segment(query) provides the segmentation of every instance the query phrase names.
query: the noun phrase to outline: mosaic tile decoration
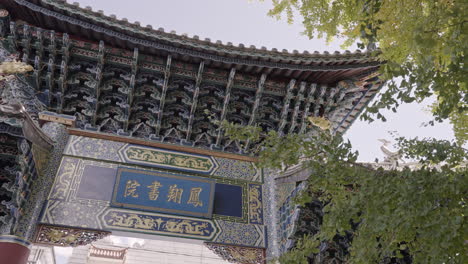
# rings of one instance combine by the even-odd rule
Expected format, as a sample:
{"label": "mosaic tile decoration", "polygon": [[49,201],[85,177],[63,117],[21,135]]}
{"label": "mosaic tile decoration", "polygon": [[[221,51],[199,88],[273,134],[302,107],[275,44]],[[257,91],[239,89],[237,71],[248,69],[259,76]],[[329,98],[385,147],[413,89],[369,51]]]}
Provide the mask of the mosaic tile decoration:
{"label": "mosaic tile decoration", "polygon": [[213,242],[224,244],[238,245],[258,247],[266,247],[265,236],[265,231],[264,226],[238,223],[225,221],[221,220],[215,220],[216,224],[220,231],[213,240]]}
{"label": "mosaic tile decoration", "polygon": [[99,160],[133,164],[157,168],[177,170],[191,173],[202,174],[218,177],[236,179],[255,182],[263,182],[261,171],[253,162],[242,161],[238,160],[187,153],[124,143],[107,140],[71,135],[65,150],[63,154],[71,156],[89,158]]}
{"label": "mosaic tile decoration", "polygon": [[275,210],[279,210],[280,208],[296,187],[296,183],[294,182],[290,183],[287,183],[275,184],[275,198],[277,206],[277,209]]}
{"label": "mosaic tile decoration", "polygon": [[69,138],[69,140],[64,152],[65,155],[77,156],[96,159],[103,160],[118,162],[122,162],[122,160],[118,153],[121,148],[127,144],[119,142],[114,141],[104,140],[86,137],[82,137],[71,135]]}
{"label": "mosaic tile decoration", "polygon": [[215,157],[216,160],[219,165],[217,170],[213,172],[213,176],[232,178],[251,181],[260,182],[262,181],[261,174],[261,170],[256,167],[254,163],[250,162],[237,161],[235,160],[225,158]]}
{"label": "mosaic tile decoration", "polygon": [[285,252],[293,246],[293,241],[288,238],[294,233],[295,229],[295,224],[299,215],[300,210],[298,206],[294,203],[294,199],[300,192],[306,188],[306,182],[303,182],[295,188],[290,194],[285,201],[278,212],[279,216],[278,242],[279,246],[279,254],[283,254]]}
{"label": "mosaic tile decoration", "polygon": [[104,205],[100,205],[92,203],[69,202],[57,201],[52,200],[46,205],[47,209],[41,222],[44,223],[60,225],[81,227],[83,228],[102,229],[101,223],[96,216],[100,213],[104,211],[108,207]]}

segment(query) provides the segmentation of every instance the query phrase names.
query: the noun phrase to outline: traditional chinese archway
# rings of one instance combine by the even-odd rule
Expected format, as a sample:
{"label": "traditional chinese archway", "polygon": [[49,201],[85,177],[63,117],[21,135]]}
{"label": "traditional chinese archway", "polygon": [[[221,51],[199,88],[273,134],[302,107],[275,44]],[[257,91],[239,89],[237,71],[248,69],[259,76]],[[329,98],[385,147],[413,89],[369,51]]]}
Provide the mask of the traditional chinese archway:
{"label": "traditional chinese archway", "polygon": [[1,214],[0,259],[8,258],[13,263],[24,264],[30,244],[35,243],[58,246],[74,246],[87,244],[112,233],[155,238],[163,236],[203,243],[226,260],[239,263],[260,263],[279,254],[281,233],[287,231],[288,226],[279,226],[281,206],[296,187],[294,182],[275,186],[275,172],[261,170],[255,166],[256,158],[252,154],[259,142],[229,140],[213,120],[260,126],[264,132],[274,130],[280,133],[308,133],[308,116],[322,116],[332,121],[334,132],[341,133],[347,129],[382,85],[376,77],[379,64],[369,53],[317,54],[260,49],[191,38],[145,27],[57,0],[3,0],[0,9],[1,61],[17,59],[34,66],[33,72],[19,75],[2,81],[0,90],[3,104],[0,110]]}

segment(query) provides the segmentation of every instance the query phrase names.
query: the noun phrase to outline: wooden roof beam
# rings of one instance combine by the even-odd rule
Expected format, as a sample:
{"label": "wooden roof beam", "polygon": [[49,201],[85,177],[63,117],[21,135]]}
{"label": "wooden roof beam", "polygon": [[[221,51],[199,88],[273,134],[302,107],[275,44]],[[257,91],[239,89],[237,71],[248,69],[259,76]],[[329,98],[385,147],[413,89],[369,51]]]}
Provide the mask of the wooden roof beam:
{"label": "wooden roof beam", "polygon": [[316,117],[320,114],[319,113],[321,106],[324,102],[324,97],[326,93],[327,87],[326,85],[321,85],[319,94],[316,101],[314,105],[314,109],[313,116]]}
{"label": "wooden roof beam", "polygon": [[23,27],[23,37],[22,41],[23,51],[23,56],[22,61],[25,63],[29,63],[29,57],[31,49],[31,36],[30,27],[28,24],[24,24]]}
{"label": "wooden roof beam", "polygon": [[133,101],[134,97],[135,87],[136,78],[138,67],[139,52],[138,48],[134,48],[134,50],[131,67],[131,75],[129,85],[130,90],[127,98],[128,110],[127,117],[126,121],[124,125],[124,131],[128,131],[129,122],[130,120]]}
{"label": "wooden roof beam", "polygon": [[8,42],[12,48],[17,49],[18,46],[16,42],[17,42],[18,38],[17,31],[16,23],[12,21],[11,23],[10,21],[10,35],[9,33],[7,37],[8,41]]}
{"label": "wooden roof beam", "polygon": [[254,104],[252,109],[252,113],[249,120],[248,124],[249,126],[254,124],[258,110],[258,109],[263,91],[264,90],[264,86],[267,75],[266,73],[262,74],[258,83],[258,84],[256,92]]}
{"label": "wooden roof beam", "polygon": [[330,94],[328,95],[326,103],[324,110],[323,116],[326,117],[331,108],[334,102],[334,98],[337,92],[338,92],[338,88],[331,88]]}
{"label": "wooden roof beam", "polygon": [[36,53],[34,61],[34,70],[33,75],[35,79],[35,83],[36,89],[41,90],[41,84],[42,64],[43,64],[42,60],[44,48],[43,41],[42,33],[42,29],[38,28],[34,28],[36,29],[36,40],[34,44],[36,48]]}
{"label": "wooden roof beam", "polygon": [[312,101],[314,98],[313,96],[317,88],[317,84],[313,83],[310,85],[310,89],[308,94],[307,97],[301,122],[301,127],[299,133],[301,133],[301,134],[305,132],[307,125],[307,118],[309,114],[310,104],[311,106]]}
{"label": "wooden roof beam", "polygon": [[166,62],[166,67],[164,73],[164,81],[162,89],[160,101],[158,114],[156,127],[155,132],[155,136],[158,137],[160,133],[164,107],[166,94],[168,89],[168,85],[170,77],[170,69],[172,60],[172,56],[168,54]]}
{"label": "wooden roof beam", "polygon": [[298,90],[298,95],[296,99],[294,110],[291,122],[291,125],[289,129],[289,133],[293,133],[294,130],[296,126],[297,121],[296,121],[299,110],[301,103],[304,99],[304,93],[306,85],[306,82],[301,82],[300,85],[299,92]]}
{"label": "wooden roof beam", "polygon": [[95,76],[95,81],[96,81],[94,89],[95,89],[95,106],[92,123],[93,126],[96,126],[98,109],[99,107],[99,102],[101,91],[100,92],[100,87],[102,79],[102,72],[104,67],[105,59],[105,45],[102,39],[99,43],[99,48],[97,60],[97,64]]}
{"label": "wooden roof beam", "polygon": [[49,55],[47,71],[46,78],[46,84],[49,90],[48,99],[48,106],[51,106],[53,93],[53,88],[55,80],[54,78],[55,72],[56,49],[55,35],[55,31],[50,31],[49,34],[50,42],[48,47]]}
{"label": "wooden roof beam", "polygon": [[[222,112],[220,118],[220,123],[224,122],[226,118],[231,94],[231,89],[233,85],[235,76],[236,70],[235,68],[231,68],[231,70],[228,79],[225,91],[225,95],[224,100]],[[218,148],[223,137],[223,129],[219,128],[218,129],[218,133],[215,146]]]}
{"label": "wooden roof beam", "polygon": [[64,33],[62,37],[62,59],[60,67],[60,76],[58,80],[59,89],[61,93],[60,103],[58,107],[58,113],[62,113],[63,106],[64,102],[64,98],[67,86],[68,64],[69,59],[70,55],[71,42],[67,33]]}
{"label": "wooden roof beam", "polygon": [[295,79],[291,79],[288,85],[287,90],[287,94],[284,100],[284,102],[280,117],[280,123],[278,127],[278,133],[283,136],[283,132],[282,132],[287,122],[287,118],[289,110],[290,101],[292,97],[292,90],[294,89],[296,80]]}
{"label": "wooden roof beam", "polygon": [[[248,125],[251,126],[255,123],[259,105],[260,105],[260,101],[264,90],[265,82],[267,77],[267,73],[263,73],[260,78],[258,82],[257,89],[256,91],[254,104],[252,108],[252,112],[249,120]],[[250,143],[250,140],[247,140],[244,149],[246,152],[249,147]]]}
{"label": "wooden roof beam", "polygon": [[196,109],[197,109],[198,99],[200,91],[200,86],[202,81],[202,77],[204,68],[205,61],[201,61],[199,65],[199,67],[195,83],[195,88],[193,96],[190,114],[187,130],[186,136],[185,140],[189,142],[191,134],[192,133],[193,125]]}

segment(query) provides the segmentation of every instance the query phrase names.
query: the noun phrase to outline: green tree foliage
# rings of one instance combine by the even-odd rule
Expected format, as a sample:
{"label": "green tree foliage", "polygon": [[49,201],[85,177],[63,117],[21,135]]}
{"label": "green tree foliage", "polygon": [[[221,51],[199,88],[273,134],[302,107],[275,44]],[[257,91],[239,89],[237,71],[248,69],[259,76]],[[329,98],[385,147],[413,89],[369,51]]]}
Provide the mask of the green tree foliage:
{"label": "green tree foliage", "polygon": [[[309,185],[308,191],[296,200],[303,203],[310,202],[315,193],[325,205],[323,222],[319,233],[300,239],[297,243],[295,249],[280,257],[281,264],[307,264],[307,256],[317,252],[320,241],[330,241],[336,236],[352,229],[352,223],[359,223],[355,228],[349,258],[346,263],[378,263],[385,258],[401,257],[401,250],[409,252],[414,262],[423,264],[434,263],[468,263],[468,208],[467,204],[468,190],[468,173],[466,166],[468,151],[454,143],[442,140],[428,139],[424,140],[397,138],[397,144],[403,157],[418,161],[422,167],[417,169],[387,170],[370,168],[356,162],[357,152],[352,151],[350,142],[344,142],[339,135],[334,136],[327,130],[316,129],[307,135],[289,135],[281,138],[274,132],[270,132],[261,143],[260,160],[259,164],[264,167],[281,169],[288,166],[300,163],[305,167],[310,168],[313,173],[308,179]],[[255,138],[259,138],[259,130],[237,125],[229,124],[229,138],[248,138],[255,134]]]}
{"label": "green tree foliage", "polygon": [[[398,1],[386,0],[273,0],[274,7],[268,14],[280,18],[284,13],[290,23],[297,13],[302,19],[306,35],[310,37],[325,37],[329,40],[336,36],[346,39],[345,46],[361,40],[360,47],[377,47],[376,54],[381,61],[386,63],[381,67],[382,77],[388,81],[388,90],[372,106],[367,109],[367,113],[377,113],[379,109],[386,108],[395,111],[399,104],[422,100],[434,94],[438,99],[433,111],[436,120],[440,121],[449,117],[459,131],[467,131],[468,125],[465,118],[468,114],[468,77],[467,62],[465,58],[468,48],[468,0],[402,0]],[[364,113],[363,118],[371,119],[370,115]],[[466,139],[466,134],[457,133],[460,135]]]}

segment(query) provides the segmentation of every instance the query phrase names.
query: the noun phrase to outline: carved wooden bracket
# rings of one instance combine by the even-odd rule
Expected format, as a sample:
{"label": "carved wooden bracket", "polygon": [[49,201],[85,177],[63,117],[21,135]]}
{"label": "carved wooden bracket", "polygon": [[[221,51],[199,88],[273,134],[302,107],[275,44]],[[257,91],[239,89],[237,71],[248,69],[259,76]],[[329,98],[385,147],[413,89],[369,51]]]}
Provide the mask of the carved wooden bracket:
{"label": "carved wooden bracket", "polygon": [[89,244],[105,237],[111,234],[111,232],[102,230],[77,228],[75,227],[59,226],[47,225],[39,224],[37,228],[35,239],[34,238],[34,243],[40,244],[44,244],[54,246],[58,246],[67,247],[69,246],[74,247]]}
{"label": "carved wooden bracket", "polygon": [[262,248],[244,247],[229,245],[213,243],[204,243],[207,247],[219,256],[225,260],[233,263],[244,264],[265,264],[266,262],[265,253],[265,249]]}

